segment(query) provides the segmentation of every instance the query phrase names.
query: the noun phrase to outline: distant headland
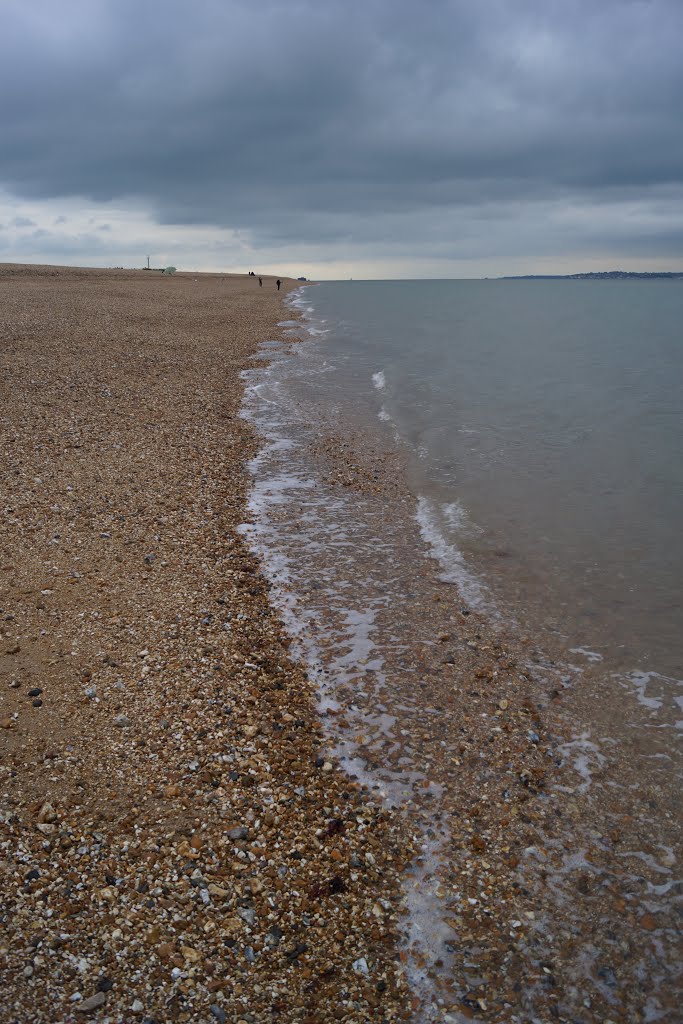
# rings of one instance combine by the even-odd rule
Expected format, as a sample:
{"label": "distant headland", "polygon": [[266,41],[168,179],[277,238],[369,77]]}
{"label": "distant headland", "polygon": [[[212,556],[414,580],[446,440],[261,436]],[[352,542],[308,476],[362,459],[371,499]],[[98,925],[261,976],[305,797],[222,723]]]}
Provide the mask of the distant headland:
{"label": "distant headland", "polygon": [[592,272],[563,275],[540,274],[532,275],[510,275],[499,278],[503,280],[631,280],[652,279],[683,280],[683,272],[631,272],[616,270],[605,272]]}

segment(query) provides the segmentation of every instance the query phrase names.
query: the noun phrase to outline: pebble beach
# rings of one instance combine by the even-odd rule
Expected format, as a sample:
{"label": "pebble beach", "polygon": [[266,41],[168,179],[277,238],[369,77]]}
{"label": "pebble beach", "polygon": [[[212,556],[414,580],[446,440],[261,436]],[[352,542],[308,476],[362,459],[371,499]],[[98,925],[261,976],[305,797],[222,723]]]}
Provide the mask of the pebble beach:
{"label": "pebble beach", "polygon": [[[584,724],[607,735],[611,704],[591,705],[578,681],[512,624],[494,623],[443,580],[437,560],[423,551],[401,459],[331,411],[329,423],[302,410],[294,446],[258,430],[258,401],[268,402],[269,363],[296,308],[286,299],[298,282],[245,276],[0,265],[0,440],[3,529],[0,535],[0,1022],[295,1022],[372,1021],[611,1024],[677,1019],[675,892],[680,831],[675,792],[659,760],[644,774],[634,744],[594,746]],[[376,644],[362,661],[361,683],[338,669],[348,661],[348,588],[337,606],[330,584],[342,555],[331,541],[343,500],[353,509],[354,549],[364,553],[390,522],[399,557],[389,566],[387,544],[353,578],[362,608],[376,607]],[[325,487],[295,488],[298,522],[290,523],[278,489],[257,523],[250,470],[268,450],[290,480],[297,451],[306,453],[300,480],[323,480]],[[293,590],[320,625],[315,659],[311,637],[285,628]],[[261,539],[270,522],[290,544],[288,582]],[[385,634],[384,662],[372,661]]]}
{"label": "pebble beach", "polygon": [[269,606],[267,586],[236,528],[245,520],[246,460],[256,447],[252,431],[239,416],[242,368],[282,317],[281,297],[295,285],[243,276],[175,274],[5,265],[0,268],[2,369],[1,434],[3,530],[0,539],[0,744],[2,748],[0,823],[2,1021],[310,1021],[400,1020],[412,1009],[397,948],[398,874],[412,856],[397,822],[326,758],[309,682],[288,656],[288,641]]}

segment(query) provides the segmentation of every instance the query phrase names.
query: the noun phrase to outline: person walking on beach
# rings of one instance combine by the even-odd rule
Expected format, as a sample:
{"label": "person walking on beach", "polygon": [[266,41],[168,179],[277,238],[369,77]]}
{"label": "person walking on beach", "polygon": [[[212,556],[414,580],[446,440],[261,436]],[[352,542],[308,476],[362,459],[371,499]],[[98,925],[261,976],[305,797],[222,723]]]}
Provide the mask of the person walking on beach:
{"label": "person walking on beach", "polygon": [[259,281],[259,285],[261,288],[263,284],[262,277],[259,276],[258,281]]}
{"label": "person walking on beach", "polygon": [[282,283],[280,279],[277,279],[276,283],[278,292],[280,290],[281,284]]}

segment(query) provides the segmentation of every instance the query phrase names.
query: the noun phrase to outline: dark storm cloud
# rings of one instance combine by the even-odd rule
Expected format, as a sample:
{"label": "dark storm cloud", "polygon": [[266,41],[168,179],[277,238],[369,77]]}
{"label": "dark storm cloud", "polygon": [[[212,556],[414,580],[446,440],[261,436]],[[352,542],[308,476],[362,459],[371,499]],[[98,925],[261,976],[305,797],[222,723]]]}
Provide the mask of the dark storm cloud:
{"label": "dark storm cloud", "polygon": [[[161,223],[222,225],[249,232],[257,244],[359,242],[435,242],[483,203],[490,219],[518,218],[538,201],[612,202],[666,190],[673,209],[680,209],[683,156],[681,121],[683,4],[676,0],[480,0],[293,0],[180,2],[87,0],[20,4],[0,1],[4,29],[0,43],[0,88],[7,99],[0,109],[0,184],[25,198],[81,197],[101,201],[131,197],[144,199]],[[651,238],[653,227],[634,225],[633,239]]]}

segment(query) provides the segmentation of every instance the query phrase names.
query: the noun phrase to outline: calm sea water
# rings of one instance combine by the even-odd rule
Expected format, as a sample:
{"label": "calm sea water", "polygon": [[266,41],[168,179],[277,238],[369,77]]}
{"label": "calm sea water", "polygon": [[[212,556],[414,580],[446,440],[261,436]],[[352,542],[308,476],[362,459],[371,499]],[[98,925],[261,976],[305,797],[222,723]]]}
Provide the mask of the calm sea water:
{"label": "calm sea water", "polygon": [[449,573],[460,570],[484,583],[492,605],[530,628],[542,628],[571,648],[588,648],[622,670],[655,671],[682,678],[681,607],[683,568],[683,286],[673,282],[487,281],[337,282],[306,289],[303,299],[311,326],[325,332],[313,346],[326,365],[315,386],[328,403],[372,417],[407,451],[424,534]]}

